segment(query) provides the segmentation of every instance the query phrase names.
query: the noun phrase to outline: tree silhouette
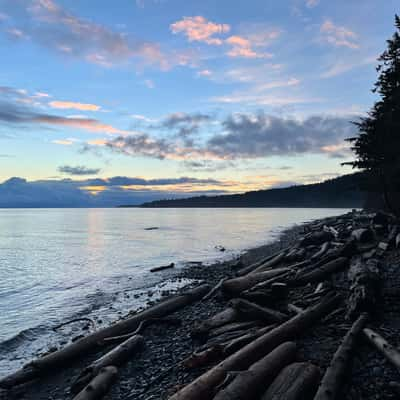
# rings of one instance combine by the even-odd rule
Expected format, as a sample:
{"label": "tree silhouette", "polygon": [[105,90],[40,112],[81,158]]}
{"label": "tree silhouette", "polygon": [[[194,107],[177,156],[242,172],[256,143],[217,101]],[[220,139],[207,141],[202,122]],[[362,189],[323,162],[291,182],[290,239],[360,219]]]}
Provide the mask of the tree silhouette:
{"label": "tree silhouette", "polygon": [[352,149],[356,156],[356,161],[346,163],[369,173],[372,179],[379,182],[387,208],[392,211],[396,211],[391,199],[392,195],[399,192],[400,172],[400,17],[396,14],[395,19],[396,30],[392,38],[387,41],[387,48],[378,59],[379,63],[377,68],[378,78],[374,86],[373,92],[379,94],[380,98],[374,105],[367,116],[354,123],[358,127],[359,136],[347,139],[352,143]]}

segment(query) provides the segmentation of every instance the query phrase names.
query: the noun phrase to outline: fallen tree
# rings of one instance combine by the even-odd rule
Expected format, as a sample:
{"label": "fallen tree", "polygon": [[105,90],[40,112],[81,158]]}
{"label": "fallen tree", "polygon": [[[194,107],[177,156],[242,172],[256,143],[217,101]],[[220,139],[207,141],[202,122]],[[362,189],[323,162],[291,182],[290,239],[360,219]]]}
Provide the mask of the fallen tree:
{"label": "fallen tree", "polygon": [[153,318],[159,318],[171,313],[193,302],[202,298],[210,289],[209,285],[202,285],[184,294],[178,295],[163,301],[158,304],[131,317],[113,324],[110,326],[99,330],[64,347],[64,348],[37,359],[31,362],[21,369],[10,375],[0,380],[0,388],[10,388],[17,385],[57,371],[57,367],[61,366],[64,367],[73,360],[88,354],[99,346],[105,338],[117,336],[130,332],[138,327],[141,321]]}
{"label": "fallen tree", "polygon": [[295,359],[296,353],[296,344],[292,342],[285,342],[277,347],[271,352],[252,365],[248,370],[239,372],[231,382],[214,397],[214,400],[248,400],[255,399],[265,390],[282,368],[290,363]]}
{"label": "fallen tree", "polygon": [[297,315],[258,338],[224,360],[170,397],[170,400],[207,400],[212,399],[214,388],[223,381],[229,371],[237,371],[246,369],[252,364],[271,351],[279,345],[295,336],[299,335],[325,315],[333,310],[339,302],[340,298],[337,294],[331,293],[326,296],[321,302],[307,309],[302,313]]}
{"label": "fallen tree", "polygon": [[325,373],[318,390],[313,400],[332,400],[337,399],[340,392],[343,388],[344,379],[350,363],[354,348],[356,342],[360,333],[367,321],[367,314],[362,314],[352,326],[344,338],[342,343],[338,348],[332,359],[331,363]]}
{"label": "fallen tree", "polygon": [[282,370],[262,397],[261,400],[301,400],[309,398],[314,394],[319,382],[320,376],[320,372],[319,368],[312,364],[307,362],[298,362],[289,365]]}

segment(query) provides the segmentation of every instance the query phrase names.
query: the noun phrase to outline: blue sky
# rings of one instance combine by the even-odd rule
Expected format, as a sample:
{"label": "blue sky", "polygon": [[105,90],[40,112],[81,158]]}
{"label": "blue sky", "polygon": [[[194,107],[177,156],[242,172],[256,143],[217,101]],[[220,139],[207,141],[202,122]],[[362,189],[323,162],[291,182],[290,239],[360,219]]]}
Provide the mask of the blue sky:
{"label": "blue sky", "polygon": [[[111,3],[106,0],[0,0],[0,183],[16,176],[25,179],[11,181],[12,185],[50,185],[55,192],[65,183],[89,196],[98,196],[115,189],[131,201],[197,193],[224,193],[312,182],[350,172],[339,164],[352,156],[342,139],[355,133],[350,122],[367,111],[374,101],[371,89],[376,77],[376,58],[384,49],[386,40],[394,31],[394,14],[399,12],[398,2],[370,0],[363,1],[289,0],[285,1],[251,0],[241,1],[121,0]],[[128,184],[112,186],[106,183],[115,176],[126,177]],[[11,192],[0,184],[0,193]],[[103,181],[93,184],[95,177]]]}

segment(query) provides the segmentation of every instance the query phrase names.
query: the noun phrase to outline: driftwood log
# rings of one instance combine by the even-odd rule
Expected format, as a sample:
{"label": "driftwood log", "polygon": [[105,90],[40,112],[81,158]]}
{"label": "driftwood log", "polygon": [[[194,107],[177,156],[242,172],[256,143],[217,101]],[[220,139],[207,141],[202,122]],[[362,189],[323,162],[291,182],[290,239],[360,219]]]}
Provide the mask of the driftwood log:
{"label": "driftwood log", "polygon": [[328,251],[331,242],[328,241],[328,242],[323,243],[319,251],[318,251],[314,254],[311,256],[311,260],[313,261],[318,259],[322,257]]}
{"label": "driftwood log", "polygon": [[202,301],[205,301],[215,296],[220,289],[221,289],[222,285],[227,279],[228,278],[223,278],[205,295],[202,299]]}
{"label": "driftwood log", "polygon": [[202,298],[210,289],[209,285],[202,285],[184,294],[178,295],[164,301],[131,317],[116,323],[106,328],[101,329],[83,338],[64,347],[64,348],[49,354],[35,360],[16,372],[0,380],[0,388],[10,388],[14,386],[40,377],[57,371],[59,366],[64,367],[73,360],[87,354],[97,348],[99,344],[106,338],[120,335],[131,331],[137,328],[141,321],[152,318],[159,318],[169,314],[193,302]]}
{"label": "driftwood log", "polygon": [[354,230],[351,234],[352,237],[356,239],[359,243],[366,243],[371,241],[374,239],[374,235],[373,231],[369,228],[361,228]]}
{"label": "driftwood log", "polygon": [[265,307],[260,306],[244,299],[232,299],[229,304],[243,316],[243,318],[254,320],[263,320],[267,322],[277,322],[281,323],[288,319],[287,315],[275,310]]}
{"label": "driftwood log", "polygon": [[143,336],[135,335],[125,341],[98,359],[93,362],[87,367],[85,368],[72,385],[71,389],[73,393],[77,393],[79,391],[99,373],[102,368],[109,366],[115,366],[117,367],[128,361],[134,353],[138,351],[144,342]]}
{"label": "driftwood log", "polygon": [[170,397],[170,400],[210,400],[214,394],[214,388],[218,385],[225,379],[228,372],[233,371],[245,370],[252,364],[281,344],[297,335],[303,334],[304,331],[315,323],[323,316],[332,311],[337,305],[341,297],[331,292],[321,302],[314,306],[308,308],[303,313],[299,314],[258,338],[224,360]]}
{"label": "driftwood log", "polygon": [[313,245],[320,245],[328,241],[334,240],[334,236],[331,232],[327,232],[323,230],[322,231],[314,232],[307,235],[300,241],[300,245],[304,247],[306,246]]}
{"label": "driftwood log", "polygon": [[364,262],[361,258],[357,257],[352,262],[349,269],[348,276],[350,283],[350,293],[347,304],[347,311],[346,318],[351,319],[364,311],[368,312],[373,311],[376,303],[379,291],[380,281],[379,263],[377,259],[370,259]]}
{"label": "driftwood log", "polygon": [[250,272],[249,274],[255,274],[257,273],[266,271],[270,269],[278,264],[284,259],[286,252],[287,251],[283,251],[276,256],[270,260],[262,264]]}
{"label": "driftwood log", "polygon": [[315,394],[320,378],[320,372],[319,368],[312,364],[307,362],[300,362],[291,364],[284,368],[272,383],[260,400],[301,400],[308,399]]}
{"label": "driftwood log", "polygon": [[289,250],[286,248],[284,249],[279,250],[271,255],[267,256],[256,262],[252,264],[237,271],[237,275],[240,276],[246,275],[261,265],[271,260],[283,252],[285,253]]}
{"label": "driftwood log", "polygon": [[150,269],[150,272],[154,273],[155,272],[164,271],[162,270],[170,269],[175,267],[175,264],[174,263],[170,263],[170,264],[162,266],[157,267]]}
{"label": "driftwood log", "polygon": [[117,368],[113,366],[109,366],[102,369],[99,373],[80,393],[75,396],[73,400],[98,400],[102,399],[109,390],[113,382],[116,380],[118,372]]}
{"label": "driftwood log", "polygon": [[338,398],[340,392],[343,388],[343,384],[346,374],[347,373],[354,349],[355,344],[361,331],[366,323],[368,318],[367,314],[362,314],[354,323],[344,338],[342,343],[338,348],[334,355],[330,365],[326,371],[316,394],[313,400],[333,400]]}
{"label": "driftwood log", "polygon": [[350,260],[346,257],[340,257],[338,258],[310,271],[300,275],[296,277],[292,283],[295,286],[311,283],[319,282],[323,280],[330,275],[338,271],[344,269],[348,264]]}
{"label": "driftwood log", "polygon": [[252,365],[248,370],[239,372],[231,382],[214,397],[214,400],[250,400],[258,398],[265,390],[283,367],[294,361],[296,354],[296,344],[292,342],[285,342],[276,348],[271,352]]}
{"label": "driftwood log", "polygon": [[192,329],[192,336],[198,336],[205,335],[213,329],[218,328],[229,323],[237,322],[239,318],[239,314],[234,308],[229,307],[224,310],[218,313],[211,317],[206,320],[199,323]]}
{"label": "driftwood log", "polygon": [[250,288],[259,283],[289,271],[289,268],[278,268],[270,271],[266,271],[258,273],[252,273],[244,276],[231,279],[225,281],[222,285],[222,289],[224,293],[231,294],[237,294],[245,290]]}
{"label": "driftwood log", "polygon": [[368,328],[363,328],[363,332],[365,336],[372,345],[385,356],[386,359],[400,371],[400,353],[395,347],[390,344],[382,337],[379,334]]}

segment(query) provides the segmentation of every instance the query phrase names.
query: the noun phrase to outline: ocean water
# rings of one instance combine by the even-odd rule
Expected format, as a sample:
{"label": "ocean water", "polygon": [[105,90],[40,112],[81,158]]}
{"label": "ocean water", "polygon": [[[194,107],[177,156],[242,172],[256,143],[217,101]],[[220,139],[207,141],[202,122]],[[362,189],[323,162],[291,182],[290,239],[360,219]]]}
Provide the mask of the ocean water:
{"label": "ocean water", "polygon": [[[19,367],[28,360],[54,346],[64,343],[72,336],[81,332],[82,322],[71,324],[56,330],[51,329],[62,322],[81,316],[91,316],[100,327],[128,312],[143,306],[149,298],[157,298],[163,290],[176,289],[191,282],[174,280],[173,275],[190,262],[211,262],[219,259],[232,257],[249,248],[274,241],[285,228],[307,221],[348,212],[344,209],[273,209],[269,208],[235,209],[0,209],[0,377]],[[158,273],[150,273],[149,269],[172,262],[176,264],[176,269]],[[215,246],[223,246],[227,250],[222,253]]]}

